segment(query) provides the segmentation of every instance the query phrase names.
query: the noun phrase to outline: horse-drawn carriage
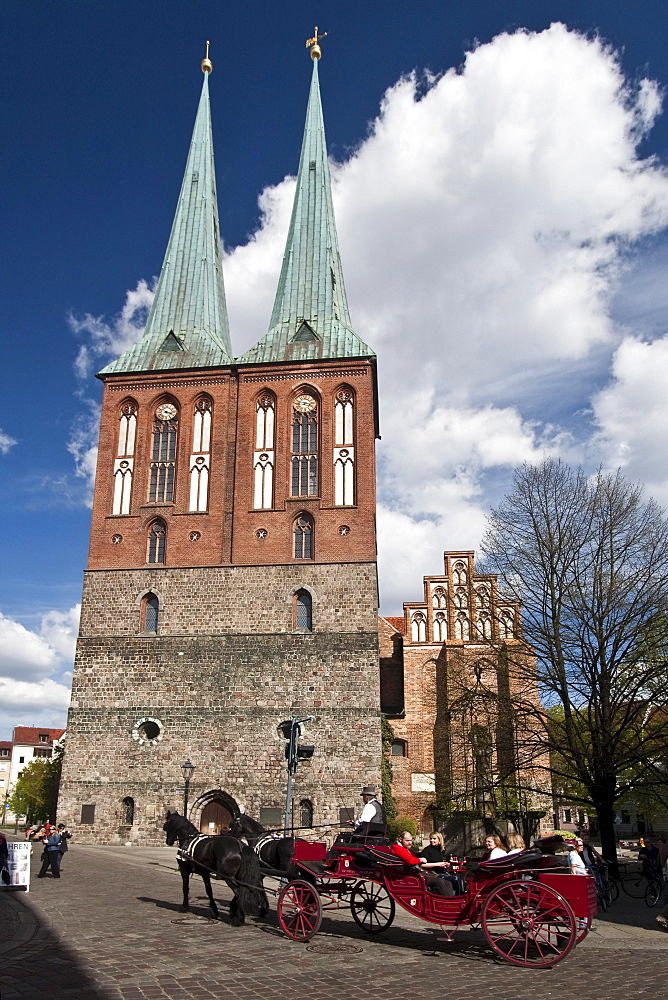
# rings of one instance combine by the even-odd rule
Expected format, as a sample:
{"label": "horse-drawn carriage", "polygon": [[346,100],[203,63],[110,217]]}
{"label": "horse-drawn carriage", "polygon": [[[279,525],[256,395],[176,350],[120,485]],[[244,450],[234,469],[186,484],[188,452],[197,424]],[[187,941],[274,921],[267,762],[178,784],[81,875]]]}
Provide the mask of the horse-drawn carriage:
{"label": "horse-drawn carriage", "polygon": [[278,900],[278,919],[283,932],[294,941],[309,941],[320,927],[323,909],[339,908],[342,897],[348,898],[353,920],[367,933],[378,934],[390,927],[398,905],[421,920],[441,926],[449,940],[460,926],[480,925],[492,949],[505,960],[524,967],[549,967],[563,958],[586,935],[596,911],[596,892],[593,877],[573,875],[554,858],[531,850],[492,862],[475,864],[460,872],[460,894],[450,897],[431,893],[423,877],[377,842],[352,837],[340,839],[330,853],[325,844],[296,841],[293,863],[298,875],[281,889]]}

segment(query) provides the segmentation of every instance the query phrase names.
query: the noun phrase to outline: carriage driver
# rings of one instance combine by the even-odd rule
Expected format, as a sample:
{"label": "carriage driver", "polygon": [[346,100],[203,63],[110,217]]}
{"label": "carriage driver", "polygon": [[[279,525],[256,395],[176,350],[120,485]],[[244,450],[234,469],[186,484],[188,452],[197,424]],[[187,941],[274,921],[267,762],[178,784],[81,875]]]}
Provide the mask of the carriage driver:
{"label": "carriage driver", "polygon": [[354,824],[355,828],[358,829],[364,824],[373,823],[385,825],[386,821],[385,811],[382,805],[377,799],[377,792],[375,786],[369,785],[365,785],[360,793],[364,804],[359,817]]}

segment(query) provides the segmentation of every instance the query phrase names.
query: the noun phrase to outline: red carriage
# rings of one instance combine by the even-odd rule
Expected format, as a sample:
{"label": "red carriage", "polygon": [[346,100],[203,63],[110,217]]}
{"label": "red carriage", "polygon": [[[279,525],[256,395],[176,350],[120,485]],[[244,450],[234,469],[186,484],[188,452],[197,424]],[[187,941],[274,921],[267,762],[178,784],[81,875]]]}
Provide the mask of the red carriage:
{"label": "red carriage", "polygon": [[419,871],[413,872],[385,846],[351,837],[328,851],[325,844],[296,842],[294,864],[301,877],[292,879],[279,893],[278,920],[285,934],[295,941],[309,941],[320,927],[323,910],[337,908],[347,897],[355,923],[368,933],[378,934],[390,927],[398,905],[425,922],[440,925],[450,941],[458,927],[480,925],[492,949],[506,961],[525,967],[549,967],[563,958],[586,935],[596,911],[596,891],[593,877],[573,875],[554,858],[527,851],[498,861],[473,865],[460,872],[461,893],[453,897],[432,894]]}

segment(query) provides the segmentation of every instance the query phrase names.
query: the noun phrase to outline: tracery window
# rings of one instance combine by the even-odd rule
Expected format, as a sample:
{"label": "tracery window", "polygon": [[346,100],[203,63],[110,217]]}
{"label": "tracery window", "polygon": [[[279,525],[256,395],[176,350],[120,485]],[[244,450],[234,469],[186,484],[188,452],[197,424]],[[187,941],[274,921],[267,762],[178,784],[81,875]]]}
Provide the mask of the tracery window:
{"label": "tracery window", "polygon": [[476,604],[478,608],[488,608],[490,603],[490,593],[488,587],[482,586],[475,589]]}
{"label": "tracery window", "polygon": [[208,510],[208,498],[210,473],[212,408],[212,400],[208,397],[201,397],[195,404],[193,423],[193,437],[192,452],[190,458],[190,499],[189,510],[195,512],[204,512]]}
{"label": "tracery window", "polygon": [[174,404],[167,402],[159,405],[156,409],[154,418],[150,473],[149,502],[172,502],[174,498],[178,420],[178,410]]}
{"label": "tracery window", "polygon": [[295,520],[293,529],[294,541],[294,557],[298,559],[312,559],[314,548],[314,531],[313,522],[310,516],[306,514],[301,514]]}
{"label": "tracery window", "polygon": [[426,616],[421,612],[415,612],[411,618],[411,634],[413,642],[426,642]]}
{"label": "tracery window", "polygon": [[434,642],[443,642],[447,640],[447,615],[443,612],[437,612],[434,618],[434,624],[433,628],[434,632]]}
{"label": "tracery window", "polygon": [[133,400],[128,400],[121,405],[119,416],[119,427],[117,451],[117,456],[114,463],[114,489],[112,511],[113,515],[122,515],[129,514],[130,508],[137,420],[137,405]]}
{"label": "tracery window", "polygon": [[165,564],[166,540],[166,526],[163,521],[157,520],[152,523],[149,529],[148,535],[147,556],[147,562],[151,564]]}
{"label": "tracery window", "polygon": [[445,609],[447,606],[447,597],[445,589],[442,587],[436,587],[433,592],[432,597],[432,607],[435,609]]}
{"label": "tracery window", "polygon": [[333,452],[334,474],[334,506],[346,506],[353,505],[355,501],[355,477],[354,420],[354,396],[352,390],[348,388],[341,388],[335,396],[334,411],[335,446]]}
{"label": "tracery window", "polygon": [[454,597],[454,603],[456,608],[462,609],[468,607],[468,592],[465,587],[457,587]]}
{"label": "tracery window", "polygon": [[310,593],[303,589],[298,591],[295,597],[295,629],[312,630],[312,598]]}
{"label": "tracery window", "polygon": [[500,612],[499,619],[499,634],[501,639],[510,638],[514,638],[515,634],[515,618],[511,609],[505,609]]}
{"label": "tracery window", "polygon": [[470,629],[469,620],[466,614],[460,611],[456,618],[454,627],[455,633],[455,638],[464,641],[468,641],[470,636]]}
{"label": "tracery window", "polygon": [[275,397],[267,391],[260,394],[256,403],[256,434],[254,458],[254,509],[269,509],[273,507],[273,487],[275,460],[274,444],[275,422]]}
{"label": "tracery window", "polygon": [[478,632],[481,638],[492,639],[492,620],[489,612],[482,611],[478,613]]}
{"label": "tracery window", "polygon": [[318,404],[311,395],[303,393],[295,399],[293,405],[291,479],[291,496],[317,496],[318,489]]}
{"label": "tracery window", "polygon": [[457,585],[466,585],[468,577],[466,565],[463,561],[457,561],[453,567],[453,582]]}

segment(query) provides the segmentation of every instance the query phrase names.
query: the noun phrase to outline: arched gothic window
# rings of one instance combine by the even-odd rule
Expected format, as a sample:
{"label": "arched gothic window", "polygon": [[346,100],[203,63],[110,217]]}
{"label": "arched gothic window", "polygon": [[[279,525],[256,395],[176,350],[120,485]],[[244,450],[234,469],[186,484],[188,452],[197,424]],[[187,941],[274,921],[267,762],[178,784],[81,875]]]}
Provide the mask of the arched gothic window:
{"label": "arched gothic window", "polygon": [[482,611],[478,615],[478,630],[480,637],[487,639],[492,639],[492,624],[491,615],[487,612]]}
{"label": "arched gothic window", "polygon": [[448,639],[447,632],[447,618],[445,612],[437,612],[434,617],[434,642],[444,642]]}
{"label": "arched gothic window", "polygon": [[311,595],[308,591],[301,589],[295,594],[294,616],[296,629],[312,630],[312,599]]}
{"label": "arched gothic window", "polygon": [[454,601],[455,607],[459,609],[465,609],[468,605],[468,590],[464,587],[460,586],[455,590]]}
{"label": "arched gothic window", "polygon": [[126,825],[130,826],[133,825],[134,819],[134,812],[135,806],[134,799],[130,797],[123,798],[122,807],[122,825]]}
{"label": "arched gothic window", "polygon": [[447,597],[445,589],[442,587],[436,587],[433,592],[432,597],[432,607],[435,609],[445,609],[447,606]]}
{"label": "arched gothic window", "polygon": [[514,638],[515,634],[515,618],[511,609],[505,609],[500,612],[499,621],[499,630],[500,638]]}
{"label": "arched gothic window", "polygon": [[354,430],[354,394],[350,388],[342,388],[337,392],[334,405],[334,412],[335,445],[333,453],[334,475],[334,505],[339,506],[346,506],[353,505],[355,501],[355,467]]}
{"label": "arched gothic window", "polygon": [[318,404],[310,394],[302,393],[293,402],[291,480],[291,496],[316,496],[318,492]]}
{"label": "arched gothic window", "polygon": [[149,529],[148,535],[147,560],[149,564],[165,564],[166,540],[166,524],[161,520],[157,520],[152,523]]}
{"label": "arched gothic window", "polygon": [[147,632],[157,632],[159,619],[159,598],[154,594],[150,592],[143,600],[142,604],[143,630]]}
{"label": "arched gothic window", "polygon": [[464,641],[468,641],[470,636],[470,629],[468,617],[465,613],[461,612],[456,617],[454,629],[455,629],[455,638]]}
{"label": "arched gothic window", "polygon": [[156,408],[154,418],[150,472],[149,502],[172,502],[174,498],[178,423],[178,410],[172,402],[164,402]]}
{"label": "arched gothic window", "polygon": [[453,582],[457,585],[466,585],[468,577],[466,565],[463,561],[457,561],[453,567]]}
{"label": "arched gothic window", "polygon": [[488,608],[490,603],[490,593],[488,587],[482,586],[475,589],[475,594],[476,604],[478,608]]}
{"label": "arched gothic window", "polygon": [[203,396],[195,404],[193,420],[193,441],[190,459],[190,499],[189,510],[195,512],[207,512],[208,506],[211,448],[212,401],[209,397]]}
{"label": "arched gothic window", "polygon": [[272,393],[265,391],[256,400],[256,434],[254,458],[254,509],[271,509],[273,505],[273,482],[275,462],[274,442],[275,424],[275,398]]}
{"label": "arched gothic window", "polygon": [[293,534],[294,532],[294,558],[299,559],[312,559],[314,550],[314,531],[313,522],[310,516],[306,514],[300,514],[294,522]]}
{"label": "arched gothic window", "polygon": [[137,405],[132,399],[121,404],[119,416],[119,427],[117,451],[117,456],[114,463],[114,487],[112,511],[113,515],[124,515],[129,514],[130,508],[137,420]]}
{"label": "arched gothic window", "polygon": [[418,611],[413,614],[411,620],[411,636],[413,642],[426,642],[426,618],[424,614]]}
{"label": "arched gothic window", "polygon": [[313,826],[313,805],[310,799],[302,799],[299,804],[300,814],[300,829],[311,829]]}

